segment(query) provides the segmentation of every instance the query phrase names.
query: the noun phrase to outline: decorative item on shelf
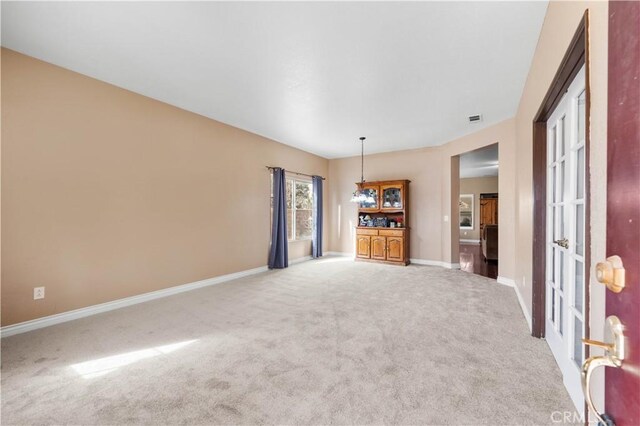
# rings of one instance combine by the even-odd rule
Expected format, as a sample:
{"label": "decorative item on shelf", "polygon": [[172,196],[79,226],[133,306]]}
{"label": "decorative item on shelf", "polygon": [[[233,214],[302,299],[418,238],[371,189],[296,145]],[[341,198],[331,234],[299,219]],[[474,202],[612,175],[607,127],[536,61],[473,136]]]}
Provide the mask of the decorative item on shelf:
{"label": "decorative item on shelf", "polygon": [[368,189],[367,191],[364,187],[365,180],[364,179],[364,143],[365,137],[360,137],[359,139],[361,142],[361,178],[360,182],[356,191],[354,191],[350,200],[352,202],[358,203],[362,204],[363,203],[371,205],[377,202]]}
{"label": "decorative item on shelf", "polygon": [[373,226],[373,222],[372,218],[368,215],[367,214],[364,218],[364,225],[362,226],[368,226],[372,227]]}
{"label": "decorative item on shelf", "polygon": [[374,218],[374,226],[377,227],[387,227],[387,218],[385,217]]}
{"label": "decorative item on shelf", "polygon": [[392,220],[390,220],[389,223],[389,227],[391,228],[395,228],[396,226],[396,221]]}
{"label": "decorative item on shelf", "polygon": [[397,227],[403,227],[403,223],[402,218],[398,218],[396,219]]}

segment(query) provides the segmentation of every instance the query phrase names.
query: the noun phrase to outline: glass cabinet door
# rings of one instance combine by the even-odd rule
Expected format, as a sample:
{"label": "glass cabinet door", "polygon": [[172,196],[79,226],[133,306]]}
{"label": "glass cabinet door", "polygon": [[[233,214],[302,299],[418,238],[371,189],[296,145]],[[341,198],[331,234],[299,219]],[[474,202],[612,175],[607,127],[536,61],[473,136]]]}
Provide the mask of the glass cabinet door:
{"label": "glass cabinet door", "polygon": [[367,198],[359,203],[360,210],[367,211],[374,211],[378,210],[379,188],[378,186],[370,186],[364,185],[363,190]]}
{"label": "glass cabinet door", "polygon": [[382,195],[381,205],[381,209],[386,210],[398,210],[404,208],[403,203],[403,185],[385,185],[381,187]]}

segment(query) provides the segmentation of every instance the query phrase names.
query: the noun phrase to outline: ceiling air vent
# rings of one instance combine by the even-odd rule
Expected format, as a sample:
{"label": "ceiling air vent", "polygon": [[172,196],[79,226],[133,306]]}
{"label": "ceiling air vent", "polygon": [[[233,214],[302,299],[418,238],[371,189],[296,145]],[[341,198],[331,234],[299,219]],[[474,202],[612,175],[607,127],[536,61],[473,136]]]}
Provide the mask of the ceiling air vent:
{"label": "ceiling air vent", "polygon": [[472,115],[468,117],[468,119],[470,123],[474,123],[482,121],[482,115],[478,114],[476,115]]}

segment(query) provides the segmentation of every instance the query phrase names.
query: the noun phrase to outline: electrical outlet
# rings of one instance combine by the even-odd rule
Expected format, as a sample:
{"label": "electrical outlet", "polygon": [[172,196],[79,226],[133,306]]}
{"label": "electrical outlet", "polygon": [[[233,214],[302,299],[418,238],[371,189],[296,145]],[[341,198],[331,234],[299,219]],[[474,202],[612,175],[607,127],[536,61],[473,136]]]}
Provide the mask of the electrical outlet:
{"label": "electrical outlet", "polygon": [[448,215],[445,215],[444,218],[444,222],[448,222],[449,218]]}
{"label": "electrical outlet", "polygon": [[34,290],[33,295],[33,299],[35,300],[40,299],[44,299],[45,295],[45,287],[35,287]]}

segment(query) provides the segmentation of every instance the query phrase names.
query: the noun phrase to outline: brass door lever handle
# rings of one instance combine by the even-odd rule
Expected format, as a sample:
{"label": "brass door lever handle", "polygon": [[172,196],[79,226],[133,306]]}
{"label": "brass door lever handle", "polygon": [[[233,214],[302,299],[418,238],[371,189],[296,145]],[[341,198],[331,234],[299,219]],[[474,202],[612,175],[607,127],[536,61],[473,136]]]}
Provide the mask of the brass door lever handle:
{"label": "brass door lever handle", "polygon": [[614,349],[614,345],[602,342],[584,338],[583,337],[582,342],[585,344],[591,346],[599,347],[605,350],[606,351],[611,351]]}
{"label": "brass door lever handle", "polygon": [[617,316],[610,316],[606,320],[613,338],[613,343],[606,343],[589,339],[582,339],[583,343],[601,348],[605,350],[604,356],[593,356],[587,359],[582,366],[581,375],[583,391],[587,405],[601,423],[604,425],[610,424],[602,416],[596,408],[593,402],[590,392],[590,385],[592,372],[599,367],[609,367],[620,368],[625,357],[625,344],[624,327]]}
{"label": "brass door lever handle", "polygon": [[564,238],[563,239],[555,240],[554,239],[554,243],[560,246],[561,247],[566,248],[564,249],[568,248],[568,239]]}

